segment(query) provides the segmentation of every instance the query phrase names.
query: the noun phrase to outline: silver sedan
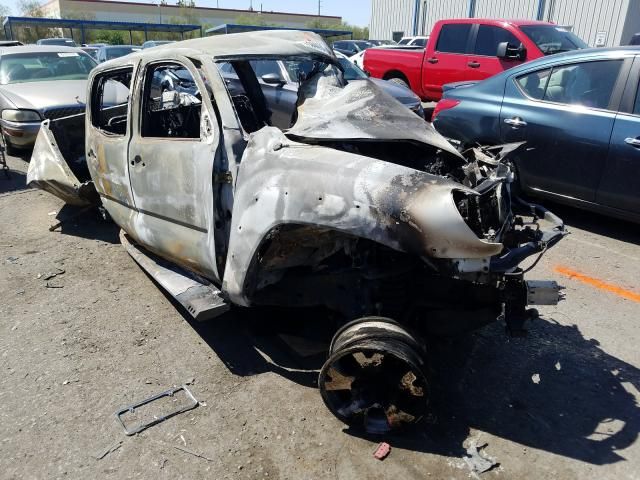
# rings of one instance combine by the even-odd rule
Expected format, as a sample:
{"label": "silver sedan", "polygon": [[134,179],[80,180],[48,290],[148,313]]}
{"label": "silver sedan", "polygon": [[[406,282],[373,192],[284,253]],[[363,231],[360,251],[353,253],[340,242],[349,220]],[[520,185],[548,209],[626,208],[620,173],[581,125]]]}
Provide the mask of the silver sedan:
{"label": "silver sedan", "polygon": [[85,112],[86,81],[89,73],[96,64],[94,60],[79,48],[56,46],[19,46],[8,48],[0,48],[0,128],[6,148],[10,152],[20,149],[32,148],[42,120],[54,119]]}

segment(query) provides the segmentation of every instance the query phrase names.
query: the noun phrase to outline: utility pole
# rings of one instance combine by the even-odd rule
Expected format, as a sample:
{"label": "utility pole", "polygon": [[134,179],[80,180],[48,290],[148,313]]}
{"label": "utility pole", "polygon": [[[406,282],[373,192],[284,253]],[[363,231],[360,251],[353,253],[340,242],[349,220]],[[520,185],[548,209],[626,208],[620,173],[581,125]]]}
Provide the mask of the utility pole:
{"label": "utility pole", "polygon": [[318,16],[321,16],[321,0],[318,0]]}

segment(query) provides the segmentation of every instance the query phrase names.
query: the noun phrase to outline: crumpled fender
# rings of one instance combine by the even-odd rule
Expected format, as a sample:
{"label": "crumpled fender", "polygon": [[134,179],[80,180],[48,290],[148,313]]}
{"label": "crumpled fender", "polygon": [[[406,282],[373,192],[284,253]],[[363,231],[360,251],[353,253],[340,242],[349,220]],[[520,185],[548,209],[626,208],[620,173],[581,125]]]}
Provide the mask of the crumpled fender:
{"label": "crumpled fender", "polygon": [[96,195],[91,182],[81,183],[69,167],[58,147],[55,139],[49,127],[50,120],[44,120],[42,124],[36,139],[27,174],[27,186],[44,190],[62,199],[68,204],[79,206],[88,206],[95,202]]}
{"label": "crumpled fender", "polygon": [[277,226],[287,224],[312,225],[335,230],[356,237],[369,239],[397,250],[437,258],[485,258],[498,254],[502,249],[502,244],[480,240],[466,224],[457,209],[452,194],[455,189],[474,196],[478,193],[453,181],[403,166],[325,147],[293,142],[275,127],[266,127],[251,135],[237,175],[230,239],[222,288],[235,304],[249,305],[244,287],[251,264],[263,239]]}

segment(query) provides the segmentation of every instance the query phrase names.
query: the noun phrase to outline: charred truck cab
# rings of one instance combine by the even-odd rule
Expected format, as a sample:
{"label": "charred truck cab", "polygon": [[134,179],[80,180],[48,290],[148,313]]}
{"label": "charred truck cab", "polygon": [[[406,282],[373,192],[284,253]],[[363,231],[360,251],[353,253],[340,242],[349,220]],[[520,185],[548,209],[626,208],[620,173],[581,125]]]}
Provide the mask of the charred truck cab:
{"label": "charred truck cab", "polygon": [[[121,240],[136,261],[197,319],[213,318],[234,305],[325,306],[345,320],[331,343],[328,359],[319,376],[320,391],[328,408],[346,423],[379,433],[419,421],[427,408],[430,391],[425,372],[424,339],[426,335],[443,335],[469,331],[500,319],[514,335],[521,332],[532,305],[558,302],[558,287],[552,282],[526,282],[520,263],[529,257],[531,264],[566,234],[562,221],[543,208],[520,201],[511,190],[513,175],[509,156],[519,144],[459,152],[426,123],[370,82],[345,82],[337,59],[320,37],[303,31],[269,31],[190,40],[150,49],[101,64],[90,74],[87,114],[42,124],[28,174],[29,182],[77,205],[99,203],[122,229]],[[271,111],[250,62],[262,60],[283,60],[300,81],[298,106],[286,131],[271,126]],[[233,67],[242,88],[229,88],[218,69],[222,62]],[[163,80],[169,74],[178,79],[169,89]]]}

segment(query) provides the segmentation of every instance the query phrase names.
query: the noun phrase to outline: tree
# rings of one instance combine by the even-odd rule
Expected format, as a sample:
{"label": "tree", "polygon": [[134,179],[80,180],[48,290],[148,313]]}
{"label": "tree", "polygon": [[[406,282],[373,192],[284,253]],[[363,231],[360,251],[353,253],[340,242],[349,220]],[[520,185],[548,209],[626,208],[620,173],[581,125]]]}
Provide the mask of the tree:
{"label": "tree", "polygon": [[[195,1],[191,0],[178,0],[176,5],[180,7],[179,12],[179,16],[173,16],[169,18],[169,23],[176,24],[203,25],[202,24],[199,14],[195,9]],[[152,34],[150,39],[162,39],[179,40],[183,37],[178,33],[162,33],[162,38],[156,38],[160,34]],[[185,38],[194,38],[195,36],[199,36],[199,32],[193,31],[191,32],[187,32]]]}
{"label": "tree", "polygon": [[[60,29],[41,27],[19,27],[15,33],[16,37],[17,38],[26,43],[33,43],[39,39],[60,35]],[[46,17],[46,13],[40,1],[36,0],[19,0],[18,5],[18,9],[21,13],[22,16],[29,17],[42,18]]]}
{"label": "tree", "polygon": [[[5,18],[8,16],[10,16],[11,12],[10,8],[3,4],[0,4],[0,23],[3,23]],[[4,32],[4,30],[3,29],[1,35],[3,39],[6,39]]]}
{"label": "tree", "polygon": [[[65,14],[65,18],[83,20],[95,20],[96,18],[94,13],[87,12],[83,12],[71,10]],[[96,38],[96,31],[94,30],[85,29],[84,43],[97,43],[93,40]],[[78,43],[82,43],[82,36],[79,28],[72,31],[76,34],[74,39]],[[69,33],[71,37],[72,36],[70,31]]]}
{"label": "tree", "polygon": [[[322,19],[318,18],[306,23],[306,27],[317,29],[344,30],[353,32],[353,38],[358,40],[363,39],[365,40],[369,38],[369,26],[363,27],[352,25],[344,21],[340,23],[332,23]],[[349,38],[346,34],[344,38]]]}
{"label": "tree", "polygon": [[45,17],[44,10],[40,1],[36,0],[19,0],[18,4],[18,8],[22,15],[23,16],[32,17],[36,17],[40,18]]}
{"label": "tree", "polygon": [[267,22],[261,14],[258,13],[253,15],[240,15],[234,19],[234,23],[240,25],[245,25],[268,26],[273,26],[275,27],[284,25],[280,24]]}
{"label": "tree", "polygon": [[96,34],[94,43],[107,43],[111,45],[122,45],[129,42],[125,42],[124,35],[122,31],[114,30],[99,30]]}

